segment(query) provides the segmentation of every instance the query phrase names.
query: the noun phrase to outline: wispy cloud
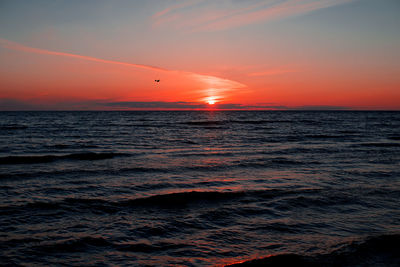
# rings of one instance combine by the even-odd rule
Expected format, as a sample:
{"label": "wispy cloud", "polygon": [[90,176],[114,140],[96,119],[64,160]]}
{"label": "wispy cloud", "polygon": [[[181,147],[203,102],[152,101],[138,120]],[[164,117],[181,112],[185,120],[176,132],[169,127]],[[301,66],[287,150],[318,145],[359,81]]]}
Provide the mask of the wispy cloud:
{"label": "wispy cloud", "polygon": [[110,64],[121,65],[138,68],[157,71],[169,71],[169,70],[155,66],[138,64],[123,62],[103,59],[75,54],[55,51],[36,48],[31,47],[27,46],[14,42],[4,39],[0,39],[0,45],[8,49],[26,52],[39,54],[59,56],[65,57],[69,57],[83,60],[96,62]]}
{"label": "wispy cloud", "polygon": [[187,1],[176,3],[178,4],[173,5],[162,10],[154,14],[152,17],[155,19],[159,18],[167,14],[173,13],[175,11],[184,8],[189,7],[202,2],[203,0],[185,0]]}
{"label": "wispy cloud", "polygon": [[201,1],[190,1],[177,4],[158,12],[152,17],[154,25],[168,25],[180,29],[192,31],[215,31],[256,23],[264,22],[270,20],[299,15],[305,14],[313,11],[338,5],[350,2],[355,0],[280,0],[230,1],[214,1],[205,0]]}
{"label": "wispy cloud", "polygon": [[202,96],[199,100],[206,102],[214,101],[212,102],[218,102],[224,99],[227,95],[232,93],[238,90],[247,87],[243,84],[229,79],[224,79],[212,76],[193,74],[189,75],[198,83],[201,84],[201,89],[198,90],[198,93]]}
{"label": "wispy cloud", "polygon": [[236,81],[224,78],[192,72],[177,70],[172,70],[155,66],[131,63],[111,60],[75,54],[30,47],[25,45],[0,38],[0,46],[8,49],[30,53],[48,55],[73,58],[81,60],[89,61],[106,64],[120,65],[152,71],[159,72],[164,72],[181,76],[194,82],[200,89],[196,90],[201,100],[205,101],[209,98],[222,99],[227,93],[232,92],[238,89],[246,87],[246,85]]}

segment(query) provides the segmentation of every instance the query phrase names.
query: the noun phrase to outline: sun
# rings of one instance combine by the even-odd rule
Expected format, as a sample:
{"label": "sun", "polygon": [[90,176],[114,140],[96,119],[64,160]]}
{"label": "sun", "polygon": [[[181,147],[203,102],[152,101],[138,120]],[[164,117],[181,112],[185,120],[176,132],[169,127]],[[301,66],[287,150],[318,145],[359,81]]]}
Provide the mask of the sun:
{"label": "sun", "polygon": [[220,101],[218,96],[211,95],[213,96],[209,96],[202,99],[202,101],[203,101],[209,105],[212,106],[214,105]]}

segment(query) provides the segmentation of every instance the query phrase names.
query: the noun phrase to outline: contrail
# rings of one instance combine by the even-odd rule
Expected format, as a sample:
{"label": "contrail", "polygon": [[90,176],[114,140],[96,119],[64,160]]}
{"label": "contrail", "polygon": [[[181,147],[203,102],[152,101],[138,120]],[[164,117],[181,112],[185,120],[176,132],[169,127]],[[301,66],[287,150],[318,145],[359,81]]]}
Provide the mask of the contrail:
{"label": "contrail", "polygon": [[86,60],[95,62],[111,64],[128,66],[133,67],[144,69],[157,71],[170,72],[171,70],[166,69],[159,67],[148,65],[130,63],[110,60],[103,59],[75,54],[60,52],[42,49],[30,47],[14,42],[4,39],[0,38],[0,45],[6,48],[19,51],[31,52],[32,53],[51,55],[69,57]]}
{"label": "contrail", "polygon": [[178,73],[189,77],[202,84],[205,88],[202,89],[204,95],[211,93],[208,91],[212,90],[214,94],[236,90],[242,88],[247,87],[246,85],[239,82],[214,76],[195,73],[186,71],[172,70],[167,69],[159,67],[148,65],[130,63],[110,60],[75,54],[68,53],[35,48],[23,45],[19,43],[14,42],[4,39],[0,38],[0,45],[5,48],[18,51],[22,51],[32,53],[68,57],[95,62],[110,64],[120,65],[161,72],[174,73]]}

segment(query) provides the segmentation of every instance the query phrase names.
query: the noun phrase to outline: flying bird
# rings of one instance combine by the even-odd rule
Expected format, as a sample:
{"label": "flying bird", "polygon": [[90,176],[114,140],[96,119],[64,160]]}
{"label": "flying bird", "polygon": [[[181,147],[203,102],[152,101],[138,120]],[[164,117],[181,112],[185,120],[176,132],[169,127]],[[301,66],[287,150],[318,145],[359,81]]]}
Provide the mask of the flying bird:
{"label": "flying bird", "polygon": [[160,82],[159,78],[158,81],[156,78],[155,82],[159,83]]}

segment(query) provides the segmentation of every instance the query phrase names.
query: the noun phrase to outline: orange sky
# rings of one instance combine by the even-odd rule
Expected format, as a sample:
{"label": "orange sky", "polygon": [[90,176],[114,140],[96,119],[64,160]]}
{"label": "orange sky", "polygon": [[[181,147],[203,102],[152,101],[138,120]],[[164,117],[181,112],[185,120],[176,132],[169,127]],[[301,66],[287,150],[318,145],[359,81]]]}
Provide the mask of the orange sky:
{"label": "orange sky", "polygon": [[0,110],[37,109],[198,109],[303,109],[308,107],[326,109],[400,109],[400,38],[398,31],[400,5],[395,1],[384,2],[347,0],[333,1],[320,0],[286,1],[267,1],[257,0],[241,2],[234,1],[212,2],[204,0],[182,1],[132,1],[128,3],[119,0],[112,6],[100,0],[95,7],[85,2],[81,3],[61,2],[52,5],[50,1],[22,2],[5,1],[0,12],[0,23],[5,26],[0,31]]}

